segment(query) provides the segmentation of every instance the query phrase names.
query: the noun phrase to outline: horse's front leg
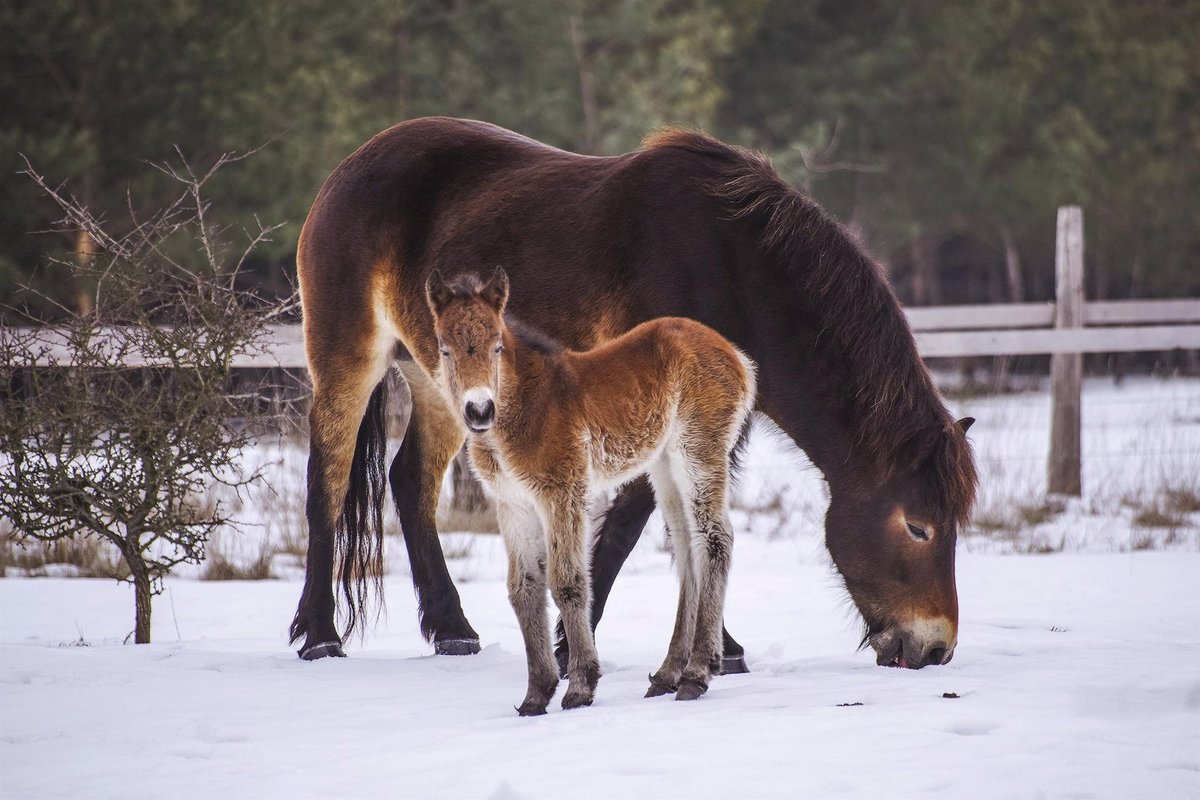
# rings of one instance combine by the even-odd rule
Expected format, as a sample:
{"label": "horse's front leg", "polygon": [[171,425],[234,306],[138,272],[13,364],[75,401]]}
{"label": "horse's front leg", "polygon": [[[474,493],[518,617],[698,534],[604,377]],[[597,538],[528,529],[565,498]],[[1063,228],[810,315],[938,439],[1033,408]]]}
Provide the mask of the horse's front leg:
{"label": "horse's front leg", "polygon": [[570,650],[568,665],[569,687],[562,700],[562,708],[569,709],[591,704],[600,674],[599,662],[590,622],[591,590],[586,548],[586,486],[576,486],[550,501],[545,513],[549,539],[549,579],[550,591],[561,615]]}
{"label": "horse's front leg", "polygon": [[546,606],[547,568],[545,536],[536,514],[501,500],[497,504],[497,517],[508,555],[508,594],[522,632],[527,656],[528,684],[526,696],[516,710],[522,716],[543,715],[560,681],[550,646],[550,633]]}

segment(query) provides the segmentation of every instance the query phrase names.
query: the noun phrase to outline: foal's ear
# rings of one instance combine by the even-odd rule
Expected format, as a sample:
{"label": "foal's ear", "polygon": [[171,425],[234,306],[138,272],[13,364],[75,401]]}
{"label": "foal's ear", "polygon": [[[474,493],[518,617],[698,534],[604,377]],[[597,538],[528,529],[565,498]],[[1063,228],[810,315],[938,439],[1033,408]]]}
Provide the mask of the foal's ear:
{"label": "foal's ear", "polygon": [[480,296],[499,313],[502,313],[509,294],[509,279],[503,267],[497,266],[493,274],[480,291]]}
{"label": "foal's ear", "polygon": [[956,424],[962,434],[965,435],[970,428],[976,421],[974,417],[965,417],[958,420]]}
{"label": "foal's ear", "polygon": [[448,304],[452,298],[452,294],[438,269],[434,269],[428,277],[425,286],[426,297],[428,305],[435,314],[439,314]]}

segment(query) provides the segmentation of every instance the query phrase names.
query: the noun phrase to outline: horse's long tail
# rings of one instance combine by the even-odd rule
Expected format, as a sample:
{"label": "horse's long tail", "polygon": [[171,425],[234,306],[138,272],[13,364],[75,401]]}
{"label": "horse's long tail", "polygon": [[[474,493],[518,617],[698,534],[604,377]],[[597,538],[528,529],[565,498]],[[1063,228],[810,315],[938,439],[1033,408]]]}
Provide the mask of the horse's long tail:
{"label": "horse's long tail", "polygon": [[373,390],[359,428],[343,510],[336,527],[336,560],[339,572],[338,578],[345,607],[346,626],[343,640],[348,640],[360,622],[366,623],[373,588],[376,617],[383,604],[383,508],[386,486],[385,462],[387,439],[386,415],[387,401],[387,381],[386,377]]}

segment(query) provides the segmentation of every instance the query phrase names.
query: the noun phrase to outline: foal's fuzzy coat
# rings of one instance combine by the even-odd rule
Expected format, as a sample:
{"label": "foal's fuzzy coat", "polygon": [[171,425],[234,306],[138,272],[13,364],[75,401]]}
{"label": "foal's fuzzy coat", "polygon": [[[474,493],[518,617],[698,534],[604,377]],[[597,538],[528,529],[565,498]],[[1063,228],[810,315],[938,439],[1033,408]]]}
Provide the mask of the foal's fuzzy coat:
{"label": "foal's fuzzy coat", "polygon": [[469,449],[473,468],[495,496],[509,561],[509,595],[525,639],[529,676],[528,692],[518,711],[523,715],[543,714],[559,682],[545,606],[546,581],[563,620],[570,651],[564,709],[591,704],[600,671],[590,624],[591,593],[586,538],[587,503],[592,494],[648,472],[673,541],[681,588],[676,623],[666,660],[652,677],[648,697],[675,691],[677,699],[694,699],[706,691],[712,662],[721,657],[721,623],[733,537],[726,506],[729,455],[755,401],[755,368],[746,356],[712,329],[691,320],[667,317],[642,324],[587,353],[563,350],[503,317],[509,280],[499,268],[486,284],[469,275],[447,284],[435,270],[426,286],[440,351],[439,385],[451,407],[460,410],[471,435]]}

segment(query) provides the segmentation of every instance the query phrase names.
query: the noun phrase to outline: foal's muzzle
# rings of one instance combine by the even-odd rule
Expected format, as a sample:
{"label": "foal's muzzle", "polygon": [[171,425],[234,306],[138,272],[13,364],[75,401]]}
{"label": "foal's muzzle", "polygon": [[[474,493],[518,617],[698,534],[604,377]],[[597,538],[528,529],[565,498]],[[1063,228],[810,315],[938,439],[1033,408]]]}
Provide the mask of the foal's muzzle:
{"label": "foal's muzzle", "polygon": [[482,401],[469,401],[464,404],[464,419],[469,429],[475,432],[484,432],[492,427],[495,417],[495,404],[490,398]]}

